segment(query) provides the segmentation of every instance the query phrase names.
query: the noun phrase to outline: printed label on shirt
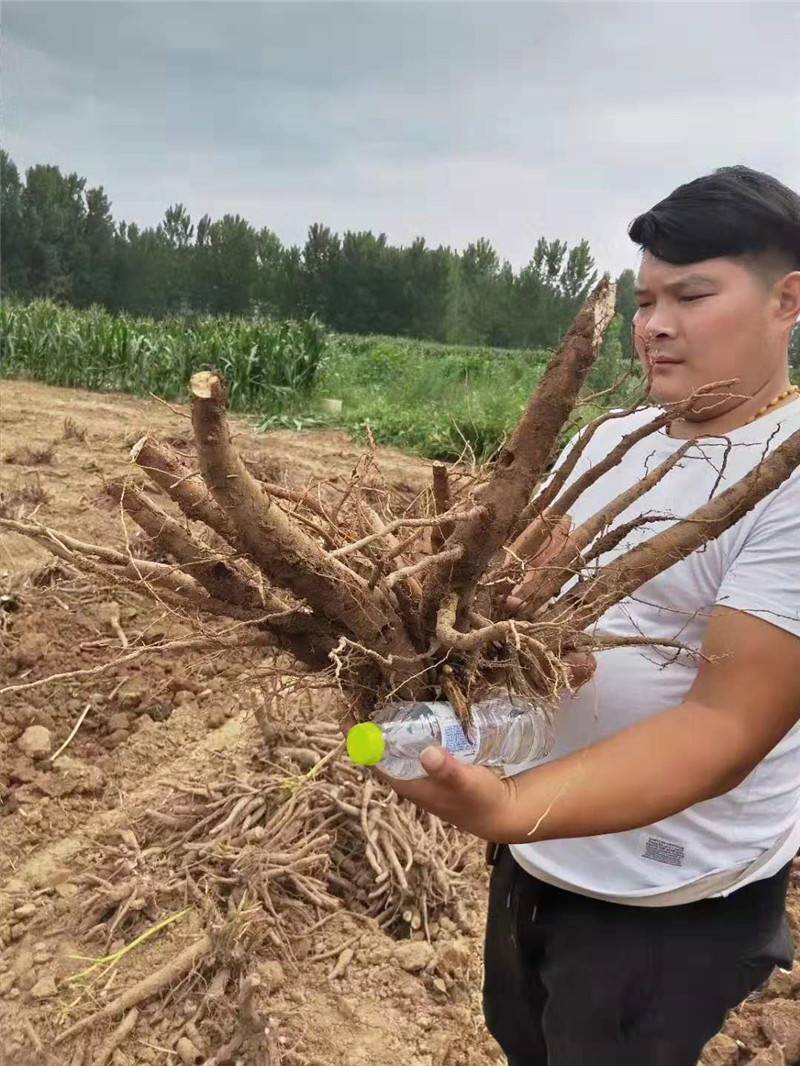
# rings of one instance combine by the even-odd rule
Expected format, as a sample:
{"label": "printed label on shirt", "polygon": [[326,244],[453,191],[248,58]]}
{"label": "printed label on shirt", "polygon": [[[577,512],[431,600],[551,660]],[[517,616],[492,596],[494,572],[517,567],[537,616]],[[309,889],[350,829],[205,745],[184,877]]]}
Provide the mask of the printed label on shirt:
{"label": "printed label on shirt", "polygon": [[649,837],[646,841],[643,853],[644,858],[674,866],[682,866],[684,861],[685,853],[684,847],[655,837]]}

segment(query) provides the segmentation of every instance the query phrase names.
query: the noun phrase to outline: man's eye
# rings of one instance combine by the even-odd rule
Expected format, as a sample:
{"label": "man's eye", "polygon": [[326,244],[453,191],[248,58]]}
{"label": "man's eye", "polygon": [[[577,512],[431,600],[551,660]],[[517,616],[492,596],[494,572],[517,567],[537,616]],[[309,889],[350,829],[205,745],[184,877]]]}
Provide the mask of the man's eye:
{"label": "man's eye", "polygon": [[709,294],[698,294],[694,295],[686,296],[680,298],[682,302],[691,302],[699,300],[706,298]]}
{"label": "man's eye", "polygon": [[651,306],[651,302],[642,302],[638,303],[638,309],[641,310]]}

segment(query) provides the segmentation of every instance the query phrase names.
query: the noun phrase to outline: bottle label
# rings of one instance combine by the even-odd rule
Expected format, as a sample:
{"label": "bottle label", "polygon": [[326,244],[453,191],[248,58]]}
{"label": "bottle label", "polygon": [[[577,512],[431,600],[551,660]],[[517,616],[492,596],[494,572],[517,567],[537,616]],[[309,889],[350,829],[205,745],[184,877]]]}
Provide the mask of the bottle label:
{"label": "bottle label", "polygon": [[449,723],[443,727],[443,747],[453,754],[474,753],[474,746],[469,740],[459,723]]}
{"label": "bottle label", "polygon": [[449,704],[428,703],[429,708],[438,720],[441,734],[441,743],[443,748],[452,754],[462,758],[473,755],[476,750],[476,745],[465,732]]}

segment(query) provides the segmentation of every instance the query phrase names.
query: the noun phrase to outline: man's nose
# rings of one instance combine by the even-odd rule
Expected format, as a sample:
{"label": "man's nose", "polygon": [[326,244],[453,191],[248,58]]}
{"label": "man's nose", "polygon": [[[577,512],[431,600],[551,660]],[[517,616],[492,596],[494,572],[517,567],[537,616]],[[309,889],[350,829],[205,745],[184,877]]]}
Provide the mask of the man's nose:
{"label": "man's nose", "polygon": [[666,309],[660,309],[656,308],[650,315],[647,321],[643,326],[642,331],[646,338],[653,340],[666,337],[674,337],[676,334],[676,327],[671,317]]}

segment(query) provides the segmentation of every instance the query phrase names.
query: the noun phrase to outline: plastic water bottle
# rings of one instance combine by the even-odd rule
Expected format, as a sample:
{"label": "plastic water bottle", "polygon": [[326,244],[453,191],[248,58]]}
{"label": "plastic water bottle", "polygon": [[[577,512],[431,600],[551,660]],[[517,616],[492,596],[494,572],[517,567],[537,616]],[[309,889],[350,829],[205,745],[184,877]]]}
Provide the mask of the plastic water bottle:
{"label": "plastic water bottle", "polygon": [[473,707],[471,726],[465,731],[451,704],[444,702],[399,701],[386,705],[370,721],[354,725],[347,734],[347,749],[352,762],[364,766],[376,766],[388,775],[400,779],[424,778],[425,772],[419,760],[421,752],[431,744],[438,744],[463,763],[497,766],[532,761],[548,754],[554,744],[553,710],[544,704],[504,692],[491,695]]}

